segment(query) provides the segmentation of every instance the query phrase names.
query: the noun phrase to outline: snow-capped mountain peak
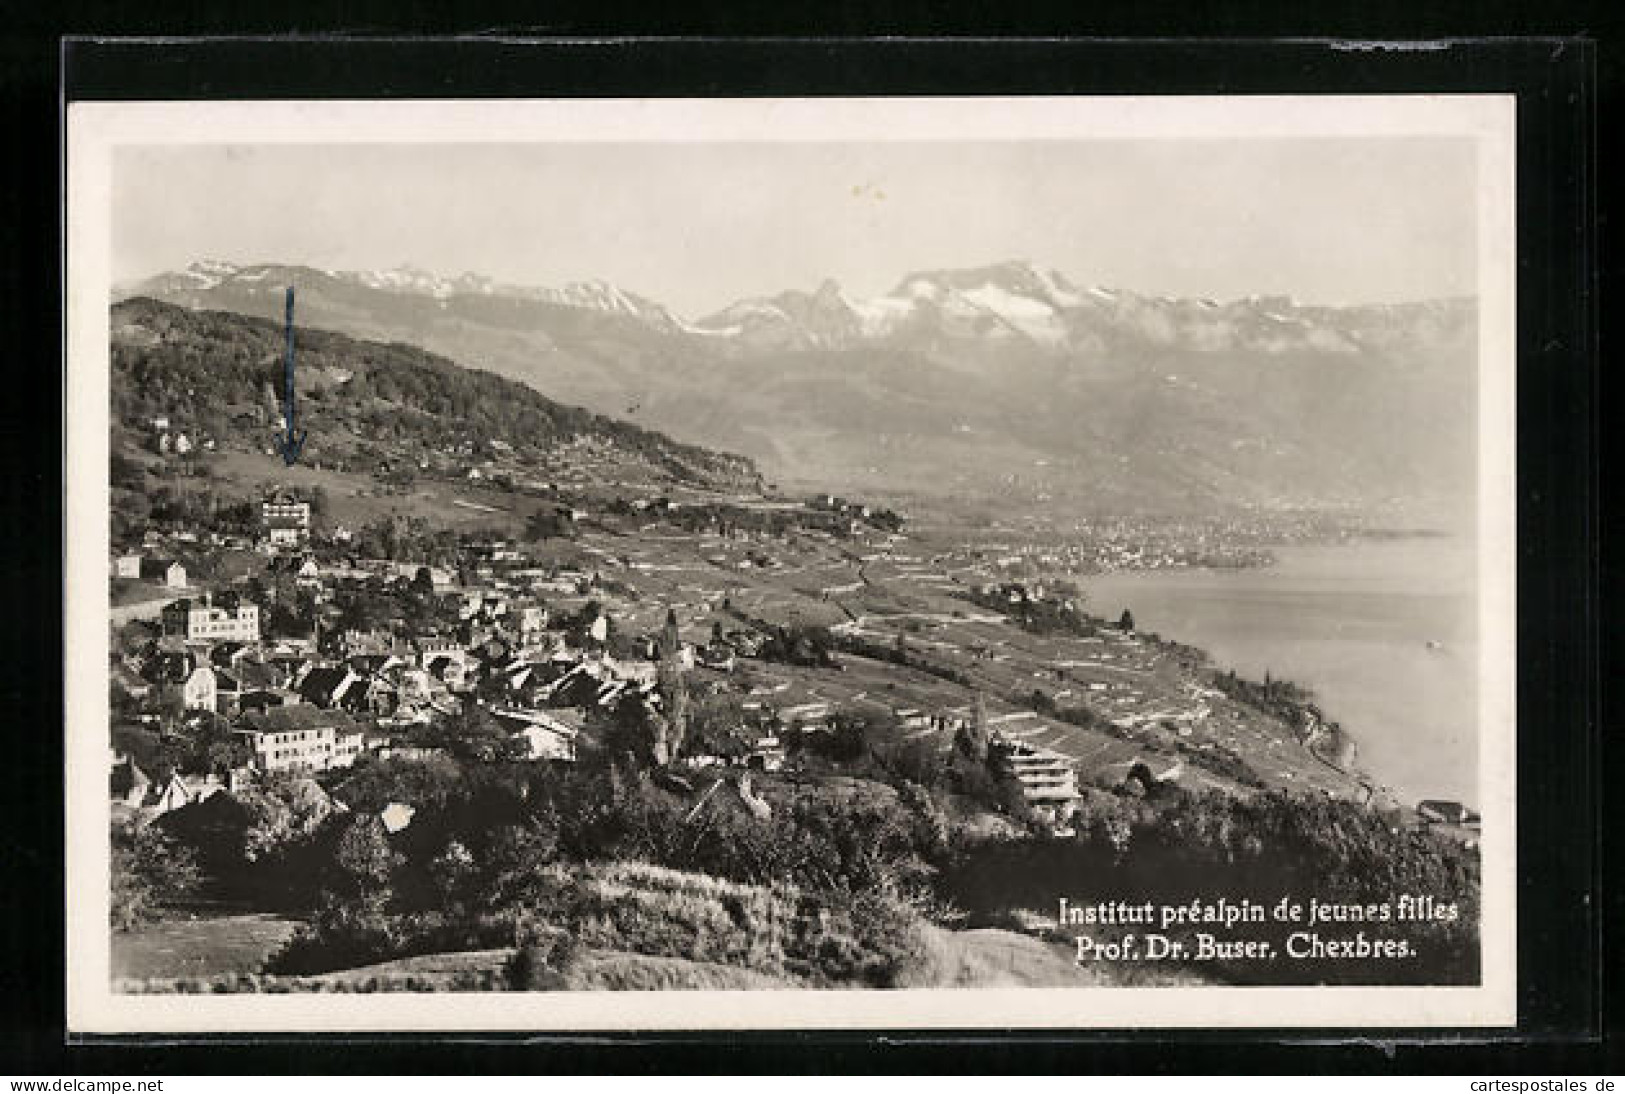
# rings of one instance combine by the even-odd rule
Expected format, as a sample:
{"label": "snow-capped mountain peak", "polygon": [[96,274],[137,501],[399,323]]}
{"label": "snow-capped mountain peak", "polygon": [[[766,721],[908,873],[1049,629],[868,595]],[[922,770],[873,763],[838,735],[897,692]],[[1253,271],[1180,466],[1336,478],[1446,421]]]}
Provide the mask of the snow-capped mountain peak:
{"label": "snow-capped mountain peak", "polygon": [[548,307],[602,315],[626,331],[648,330],[660,336],[701,337],[715,346],[739,349],[843,350],[872,346],[937,353],[1014,348],[1076,357],[1098,356],[1110,348],[1136,345],[1196,352],[1223,352],[1347,354],[1390,342],[1419,323],[1447,338],[1472,314],[1457,301],[1348,308],[1309,306],[1284,295],[1256,295],[1230,300],[1145,295],[1119,288],[1074,281],[1058,270],[1018,259],[973,267],[917,271],[903,276],[889,292],[871,296],[853,295],[829,278],[808,289],[743,299],[707,317],[689,323],[661,304],[600,278],[549,287],[513,285],[471,271],[447,278],[409,263],[389,269],[342,271],[204,259],[135,287],[137,292],[197,307],[243,308],[258,314],[278,314],[282,284],[298,285],[309,316],[322,316],[324,292],[343,300],[342,313],[412,311],[431,300],[437,312],[489,323],[490,305],[540,308],[531,320],[512,313],[503,320],[549,328]]}

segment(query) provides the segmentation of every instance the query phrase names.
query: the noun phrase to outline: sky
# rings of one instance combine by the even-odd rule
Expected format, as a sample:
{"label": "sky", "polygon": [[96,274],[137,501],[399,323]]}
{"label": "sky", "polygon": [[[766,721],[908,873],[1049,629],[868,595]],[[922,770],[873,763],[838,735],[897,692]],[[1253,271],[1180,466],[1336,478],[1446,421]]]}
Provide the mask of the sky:
{"label": "sky", "polygon": [[205,258],[360,270],[412,265],[450,276],[469,271],[528,286],[601,278],[699,318],[744,297],[815,287],[829,277],[858,297],[887,292],[911,272],[1026,260],[1077,281],[1156,294],[1232,299],[1252,294],[1285,294],[1310,303],[1365,303],[1473,294],[1477,267],[1474,145],[1463,138],[1383,137],[1331,139],[710,144],[258,145],[125,146],[114,160],[113,277],[121,284]]}

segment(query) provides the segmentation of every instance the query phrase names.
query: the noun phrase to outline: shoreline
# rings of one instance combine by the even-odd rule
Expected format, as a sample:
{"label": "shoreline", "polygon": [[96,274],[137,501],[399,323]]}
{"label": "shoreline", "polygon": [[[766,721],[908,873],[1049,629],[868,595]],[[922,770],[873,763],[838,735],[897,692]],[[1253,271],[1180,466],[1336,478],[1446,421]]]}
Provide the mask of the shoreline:
{"label": "shoreline", "polygon": [[[1176,585],[1183,578],[1230,578],[1254,572],[1283,573],[1280,562],[1270,567],[1200,567],[1119,569],[1103,575],[1109,584],[1133,585],[1168,580],[1171,587],[1153,589],[1152,603],[1160,599],[1185,607],[1195,603],[1197,611],[1177,624],[1154,614],[1148,620],[1131,587],[1108,590],[1116,599],[1100,600],[1102,590],[1085,587],[1095,609],[1117,611],[1119,601],[1140,616],[1143,629],[1163,636],[1171,632],[1186,635],[1189,641],[1169,640],[1202,651],[1216,675],[1228,674],[1258,689],[1271,682],[1297,693],[1293,706],[1352,741],[1356,759],[1347,768],[1327,759],[1319,750],[1306,746],[1304,750],[1329,768],[1372,787],[1377,797],[1385,796],[1410,813],[1424,801],[1455,801],[1472,809],[1478,796],[1469,788],[1415,786],[1427,773],[1388,770],[1372,761],[1370,723],[1391,723],[1398,734],[1435,724],[1426,718],[1380,720],[1376,711],[1394,690],[1379,679],[1351,684],[1346,680],[1328,690],[1325,681],[1302,669],[1302,661],[1264,670],[1264,682],[1257,677],[1259,657],[1238,653],[1235,642],[1216,641],[1216,634],[1202,634],[1203,623],[1227,624],[1230,616],[1217,605],[1231,597],[1218,583],[1204,584],[1189,598]],[[1440,638],[1421,638],[1413,655],[1405,641],[1386,633],[1373,636],[1363,633],[1385,624],[1369,605],[1353,604],[1349,615],[1359,617],[1345,627],[1340,619],[1323,631],[1304,635],[1292,631],[1313,620],[1295,618],[1290,600],[1295,595],[1314,596],[1352,595],[1381,599],[1415,599],[1414,595],[1394,586],[1387,575],[1378,575],[1376,588],[1328,591],[1314,584],[1325,575],[1302,567],[1288,572],[1297,581],[1283,590],[1238,588],[1235,597],[1241,601],[1255,598],[1264,606],[1277,594],[1283,602],[1238,617],[1263,622],[1259,629],[1241,629],[1237,642],[1258,647],[1262,656],[1273,663],[1272,649],[1300,652],[1306,647],[1321,646],[1333,653],[1319,652],[1326,665],[1334,665],[1339,646],[1355,640],[1379,651],[1366,659],[1373,662],[1402,660],[1425,669],[1433,663],[1422,659],[1425,654],[1441,653],[1457,659],[1474,644],[1471,635],[1462,643],[1445,640],[1448,625],[1439,630]],[[1409,541],[1449,541],[1457,538],[1443,529],[1408,529],[1399,533],[1333,539],[1293,545],[1314,554],[1335,549],[1396,545]],[[1373,702],[1351,712],[1335,693],[1339,691],[1359,691]],[[1277,634],[1263,633],[1263,627],[1283,617],[1291,621]],[[1300,563],[1289,554],[1281,562]],[[1392,742],[1378,753],[1394,750]]]}

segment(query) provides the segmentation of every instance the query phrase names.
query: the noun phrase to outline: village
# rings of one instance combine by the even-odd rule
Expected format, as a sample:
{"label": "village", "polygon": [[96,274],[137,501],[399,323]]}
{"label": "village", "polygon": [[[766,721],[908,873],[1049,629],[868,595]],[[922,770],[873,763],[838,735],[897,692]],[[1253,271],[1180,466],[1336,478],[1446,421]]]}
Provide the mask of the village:
{"label": "village", "polygon": [[[422,757],[444,752],[477,711],[491,758],[572,763],[582,748],[601,748],[606,724],[659,715],[661,657],[673,657],[693,693],[726,700],[733,724],[688,741],[677,760],[685,770],[779,772],[809,735],[828,734],[843,715],[874,719],[944,755],[973,721],[996,743],[991,762],[1017,812],[1065,831],[1080,786],[1149,788],[1160,782],[1240,793],[1271,786],[1372,803],[1380,791],[1354,769],[1352,744],[1308,715],[1294,724],[1215,688],[1199,652],[1082,612],[1080,591],[1066,580],[1013,582],[999,555],[913,540],[893,512],[826,495],[801,500],[666,490],[629,499],[579,496],[557,514],[571,534],[557,539],[465,535],[442,561],[359,556],[354,529],[314,518],[311,501],[277,490],[260,500],[253,537],[172,527],[111,560],[115,585],[147,597],[115,608],[113,796],[122,809],[161,814],[271,776],[320,774],[352,766],[360,755]],[[190,549],[238,557],[227,579],[194,580],[176,557]],[[807,634],[821,647],[810,657],[784,648],[786,636]],[[214,745],[177,752],[166,741],[202,735]]]}

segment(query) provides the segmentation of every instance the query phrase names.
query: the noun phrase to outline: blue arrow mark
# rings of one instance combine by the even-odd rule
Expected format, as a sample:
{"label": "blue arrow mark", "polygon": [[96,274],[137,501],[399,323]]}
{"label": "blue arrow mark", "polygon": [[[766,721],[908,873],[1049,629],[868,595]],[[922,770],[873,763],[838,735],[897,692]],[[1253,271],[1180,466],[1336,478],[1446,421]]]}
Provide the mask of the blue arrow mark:
{"label": "blue arrow mark", "polygon": [[277,443],[286,465],[291,466],[297,461],[306,438],[306,432],[296,430],[296,398],[295,375],[294,320],[295,289],[290,285],[286,292],[286,344],[285,367],[285,436],[278,435]]}

